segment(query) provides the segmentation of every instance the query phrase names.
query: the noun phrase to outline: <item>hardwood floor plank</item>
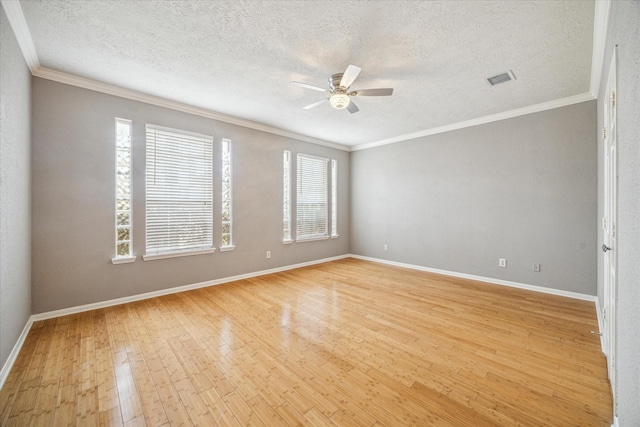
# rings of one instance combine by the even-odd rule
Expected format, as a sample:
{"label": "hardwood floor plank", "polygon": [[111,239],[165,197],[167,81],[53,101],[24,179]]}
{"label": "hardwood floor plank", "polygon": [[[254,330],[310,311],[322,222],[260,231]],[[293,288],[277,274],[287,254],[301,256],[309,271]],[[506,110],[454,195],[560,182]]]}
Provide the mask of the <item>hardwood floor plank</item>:
{"label": "hardwood floor plank", "polygon": [[0,424],[10,426],[35,425],[168,426],[313,425],[366,426],[424,425],[447,426],[545,426],[568,425],[610,426],[612,409],[606,365],[597,337],[589,332],[598,328],[593,303],[351,259],[332,262],[38,322],[33,325],[0,394]]}

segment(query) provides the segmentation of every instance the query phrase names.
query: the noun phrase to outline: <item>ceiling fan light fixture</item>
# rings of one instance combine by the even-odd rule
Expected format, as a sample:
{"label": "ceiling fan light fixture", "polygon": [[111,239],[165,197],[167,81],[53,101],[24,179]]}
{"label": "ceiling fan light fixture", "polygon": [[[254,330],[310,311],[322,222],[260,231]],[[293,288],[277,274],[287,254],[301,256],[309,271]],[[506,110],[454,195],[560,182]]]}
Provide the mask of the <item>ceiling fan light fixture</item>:
{"label": "ceiling fan light fixture", "polygon": [[355,103],[351,101],[351,97],[358,96],[389,96],[393,94],[393,88],[387,88],[363,89],[362,90],[350,91],[350,87],[358,76],[361,70],[358,66],[349,65],[344,73],[340,73],[334,74],[328,79],[329,89],[326,89],[306,83],[293,81],[291,83],[298,86],[316,91],[322,92],[329,95],[321,100],[315,102],[302,108],[306,110],[316,107],[328,101],[333,109],[347,109],[350,114],[356,113],[360,110]]}
{"label": "ceiling fan light fixture", "polygon": [[329,98],[331,106],[335,109],[343,109],[347,108],[350,102],[350,98],[349,95],[341,91],[337,91],[332,94],[330,98]]}

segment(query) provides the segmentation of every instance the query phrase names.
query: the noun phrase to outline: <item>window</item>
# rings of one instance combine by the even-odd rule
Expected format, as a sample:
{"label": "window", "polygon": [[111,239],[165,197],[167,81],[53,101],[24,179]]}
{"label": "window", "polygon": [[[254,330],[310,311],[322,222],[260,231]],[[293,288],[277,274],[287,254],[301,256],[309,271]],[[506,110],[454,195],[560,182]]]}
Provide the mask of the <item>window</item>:
{"label": "window", "polygon": [[213,138],[209,136],[175,130],[152,125],[146,125],[146,251],[145,260],[201,253],[213,252],[212,167],[212,154]]}
{"label": "window", "polygon": [[115,166],[116,176],[115,215],[115,257],[111,260],[115,264],[135,261],[136,257],[132,257],[132,226],[131,215],[132,211],[131,200],[131,189],[132,183],[131,164],[131,128],[132,124],[130,120],[115,118],[115,140],[116,162]]}
{"label": "window", "polygon": [[315,157],[298,153],[297,158],[297,179],[296,226],[296,240],[307,240],[324,238],[328,238],[328,175],[328,159]]}
{"label": "window", "polygon": [[290,172],[291,168],[291,153],[285,149],[283,160],[283,243],[292,243],[291,216],[291,190],[290,186],[291,182]]}
{"label": "window", "polygon": [[337,160],[333,159],[331,161],[331,237],[335,238],[339,237],[337,230]]}
{"label": "window", "polygon": [[221,251],[226,250],[234,249],[232,237],[232,187],[231,182],[232,178],[231,173],[231,141],[228,139],[222,139],[222,194],[221,202],[222,212],[222,228]]}

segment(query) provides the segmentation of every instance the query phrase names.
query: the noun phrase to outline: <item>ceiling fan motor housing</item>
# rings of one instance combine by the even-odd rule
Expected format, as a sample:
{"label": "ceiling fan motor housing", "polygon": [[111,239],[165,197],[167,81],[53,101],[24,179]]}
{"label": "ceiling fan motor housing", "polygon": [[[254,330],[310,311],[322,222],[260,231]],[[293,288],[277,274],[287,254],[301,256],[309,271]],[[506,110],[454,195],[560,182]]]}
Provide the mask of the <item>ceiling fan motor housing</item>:
{"label": "ceiling fan motor housing", "polygon": [[[340,83],[342,79],[343,75],[343,73],[336,73],[338,74],[333,74],[328,80],[329,85],[332,91],[333,91],[340,87]],[[343,88],[346,89],[348,88]]]}

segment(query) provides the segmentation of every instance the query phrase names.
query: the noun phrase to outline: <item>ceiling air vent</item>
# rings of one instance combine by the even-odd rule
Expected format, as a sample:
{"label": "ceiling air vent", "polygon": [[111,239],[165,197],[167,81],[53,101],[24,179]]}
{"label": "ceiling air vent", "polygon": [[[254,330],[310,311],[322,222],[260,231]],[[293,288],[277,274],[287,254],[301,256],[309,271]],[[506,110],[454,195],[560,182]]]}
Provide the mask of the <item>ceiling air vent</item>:
{"label": "ceiling air vent", "polygon": [[507,72],[487,78],[487,82],[492,86],[493,86],[513,80],[515,80],[515,76],[511,70],[507,71]]}

